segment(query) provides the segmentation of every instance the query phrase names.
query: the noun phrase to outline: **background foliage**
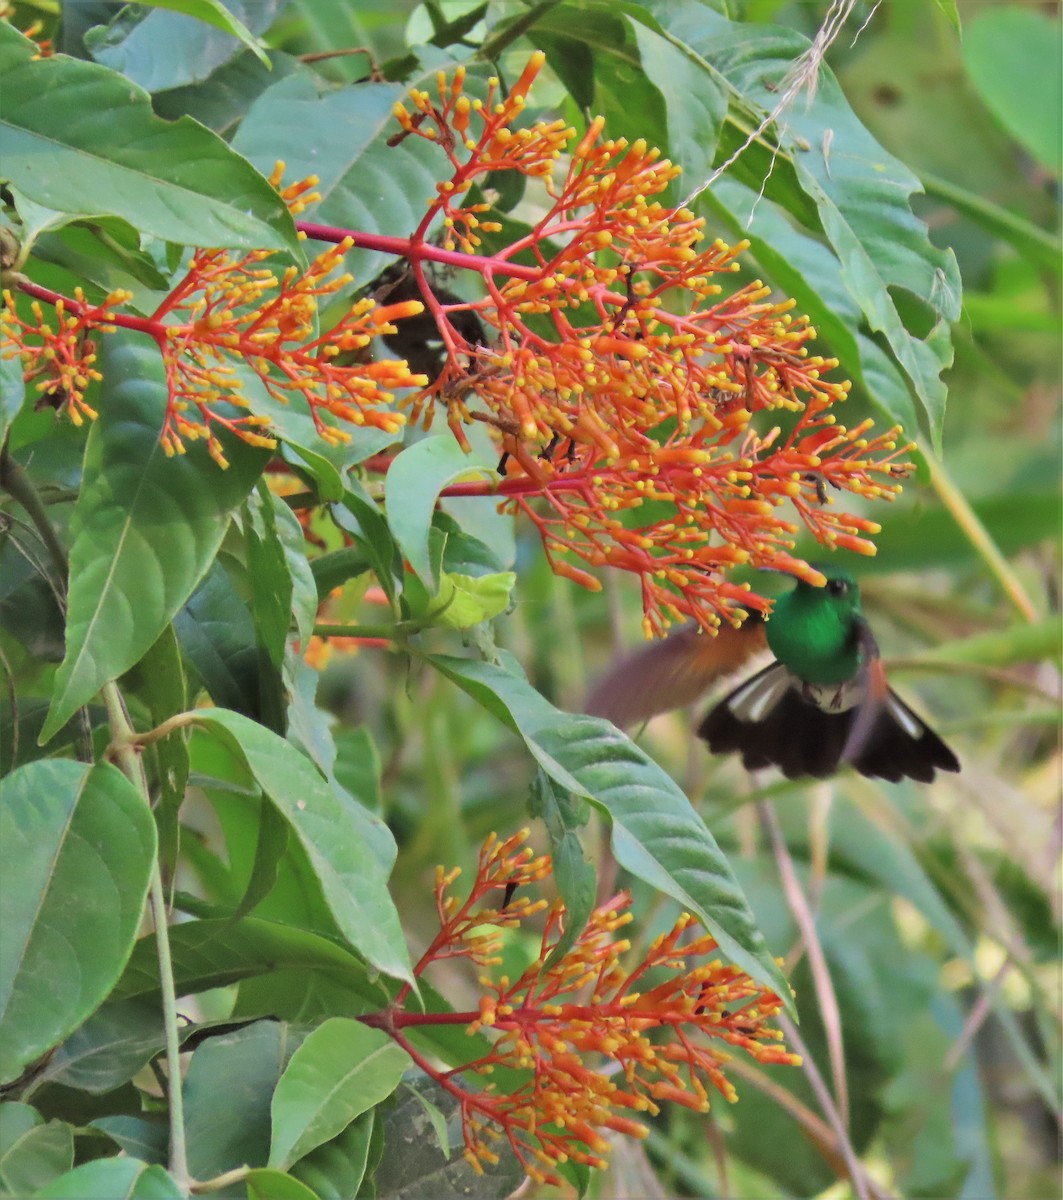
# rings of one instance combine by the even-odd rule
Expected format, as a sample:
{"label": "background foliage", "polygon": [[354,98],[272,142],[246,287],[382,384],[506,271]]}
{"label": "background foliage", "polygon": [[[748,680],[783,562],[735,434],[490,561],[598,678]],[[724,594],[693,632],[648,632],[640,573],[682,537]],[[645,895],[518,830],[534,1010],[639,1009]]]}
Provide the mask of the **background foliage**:
{"label": "background foliage", "polygon": [[[940,2],[855,7],[811,98],[798,97],[778,119],[781,153],[764,130],[696,203],[715,234],[752,241],[744,263],[807,313],[855,386],[846,419],[900,420],[921,445],[918,475],[882,520],[877,557],[860,562],[866,604],[893,677],[957,749],[965,771],[924,788],[844,776],[818,785],[749,778],[693,741],[689,712],[654,719],[633,745],[573,719],[594,677],[639,637],[639,597],[623,578],[592,595],[549,573],[533,529],[497,516],[491,499],[446,499],[428,532],[436,495],[460,467],[421,448],[382,508],[358,465],[395,440],[377,429],[330,448],[296,409],[272,412],[295,483],[331,505],[307,542],[290,508],[263,484],[268,451],[226,441],[227,472],[199,453],[168,459],[159,450],[161,363],[142,337],[102,336],[97,421],[73,426],[3,362],[0,580],[3,950],[0,960],[0,1192],[15,1196],[179,1196],[166,1120],[166,1035],[183,1041],[188,1169],[201,1183],[250,1166],[218,1194],[255,1197],[507,1195],[522,1177],[511,1161],[481,1177],[438,1142],[461,1140],[453,1115],[380,1032],[351,1020],[392,996],[434,930],[431,879],[436,862],[471,867],[483,836],[525,824],[536,763],[576,800],[562,805],[540,785],[531,808],[571,907],[609,820],[641,947],[689,908],[705,919],[729,957],[770,983],[778,954],[795,989],[801,1036],[838,1106],[848,1093],[850,1149],[866,1168],[854,1185],[807,1072],[735,1065],[738,1105],[663,1111],[643,1143],[617,1138],[609,1170],[574,1181],[593,1195],[887,1195],[1041,1200],[1058,1180],[1059,298],[1059,21],[1039,6]],[[828,17],[826,5],[771,1],[380,4],[332,0],[238,0],[126,6],[15,4],[0,29],[4,227],[33,252],[18,267],[34,284],[97,301],[122,286],[139,313],[157,307],[188,245],[305,252],[266,177],[282,158],[290,180],[316,173],[323,199],[313,219],[379,234],[409,235],[439,174],[429,146],[389,152],[394,101],[457,62],[513,80],[534,47],[549,57],[532,102],[578,125],[601,112],[612,136],[644,137],[684,167],[674,202],[728,159],[779,101],[779,81]],[[433,614],[427,582],[510,571],[518,577],[508,612],[474,586],[464,633]],[[155,881],[166,890],[180,1023],[167,1010],[145,900]],[[343,585],[326,618],[387,642],[304,659],[319,601]],[[46,94],[18,36],[37,17],[63,59]],[[210,698],[193,723],[133,753],[122,732],[148,730]],[[473,977],[456,970],[432,978],[456,1009],[476,1007]],[[377,250],[352,250],[347,264],[363,288],[389,261]],[[794,918],[795,892],[809,898],[815,933]],[[517,970],[533,951],[515,936],[505,952]],[[141,760],[154,808],[127,778]],[[520,216],[519,191],[495,202]]]}

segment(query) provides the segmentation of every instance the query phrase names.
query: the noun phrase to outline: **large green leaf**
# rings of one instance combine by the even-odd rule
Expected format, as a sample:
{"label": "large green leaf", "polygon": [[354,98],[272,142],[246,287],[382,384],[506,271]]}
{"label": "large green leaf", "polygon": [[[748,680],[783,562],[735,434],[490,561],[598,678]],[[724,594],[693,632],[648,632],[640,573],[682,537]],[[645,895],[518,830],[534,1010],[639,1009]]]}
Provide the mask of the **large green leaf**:
{"label": "large green leaf", "polygon": [[440,492],[449,484],[467,475],[494,477],[493,466],[465,453],[452,436],[442,435],[424,439],[402,451],[390,466],[385,481],[385,499],[389,524],[394,537],[413,570],[433,594],[439,586],[429,555],[429,532],[436,503]]}
{"label": "large green leaf", "polygon": [[50,1082],[96,1094],[109,1092],[129,1080],[163,1049],[165,1038],[161,1007],[155,1000],[138,998],[133,1000],[108,1000],[59,1046],[50,1058],[40,1077],[42,1082]]}
{"label": "large green leaf", "polygon": [[[922,188],[915,174],[881,147],[853,113],[830,69],[821,65],[814,97],[800,97],[779,119],[783,155],[789,160],[801,189],[814,202],[820,224],[841,265],[843,281],[871,329],[883,335],[923,405],[936,446],[940,443],[946,391],[939,373],[953,361],[949,325],[960,313],[960,279],[954,254],[933,247],[924,224],[912,214],[909,197]],[[780,27],[737,24],[694,0],[659,1],[649,6],[660,25],[703,57],[715,79],[725,79],[734,99],[754,115],[773,111],[779,99],[778,84],[810,43],[801,35]],[[908,293],[923,311],[912,316],[902,294]],[[768,173],[765,194],[774,196],[774,173]]]}
{"label": "large green leaf", "polygon": [[350,1019],[331,1018],[313,1031],[296,1051],[276,1087],[272,1104],[272,1137],[269,1164],[284,1169],[342,1132],[356,1117],[388,1097],[398,1085],[405,1070],[411,1065],[410,1056],[385,1033]]}
{"label": "large green leaf", "polygon": [[41,740],[47,740],[107,682],[129,669],[154,643],[209,568],[226,530],[231,512],[243,500],[265,462],[266,453],[236,441],[229,447],[230,467],[222,471],[198,443],[184,455],[166,456],[160,443],[167,393],[163,364],[153,344],[141,335],[117,333],[105,337],[101,356],[107,387],[87,443],[81,492],[71,518],[70,582],[66,655],[57,675],[54,697]]}
{"label": "large green leaf", "polygon": [[558,711],[522,677],[490,663],[433,655],[428,661],[521,736],[545,773],[564,789],[585,798],[609,816],[612,824],[612,846],[618,862],[636,876],[679,901],[705,924],[730,959],[789,1003],[790,990],[763,938],[736,878],[708,828],[675,782],[640,749],[607,720]]}
{"label": "large green leaf", "polygon": [[0,1103],[0,1195],[13,1197],[29,1196],[58,1176],[69,1170],[73,1164],[73,1130],[59,1121],[45,1122],[38,1112],[28,1105],[14,1102]]}
{"label": "large green leaf", "polygon": [[1060,104],[1060,24],[1057,16],[1016,5],[1001,5],[981,10],[968,22],[963,41],[963,53],[971,83],[993,115],[1046,169],[1058,178],[1063,166],[1063,111]]}
{"label": "large green leaf", "polygon": [[394,839],[384,823],[351,798],[345,801],[332,790],[306,757],[281,738],[240,714],[216,709],[197,712],[197,721],[243,759],[259,787],[287,820],[310,859],[335,920],[346,938],[378,969],[391,976],[412,982],[412,972],[398,915],[387,889],[387,876],[396,854]]}
{"label": "large green leaf", "polygon": [[148,94],[108,68],[60,56],[40,59],[35,44],[17,33],[8,23],[0,23],[0,76],[4,78],[5,101],[0,126],[0,157],[5,177],[37,203],[63,212],[94,215],[104,213],[123,217],[140,230],[179,244],[288,250],[302,258],[290,215],[274,189],[216,135],[188,119],[170,123],[152,115]]}
{"label": "large green leaf", "polygon": [[155,849],[155,827],[148,808],[131,783],[111,764],[90,765],[67,760],[41,760],[21,767],[0,784],[0,841],[5,847],[5,867],[0,873],[0,907],[4,915],[4,934],[0,941],[0,1081],[7,1081],[77,1027],[111,991],[130,955],[142,916]]}
{"label": "large green leaf", "polygon": [[[381,985],[369,982],[365,964],[346,949],[321,935],[277,922],[246,918],[235,924],[227,917],[181,922],[169,931],[177,994],[187,994],[226,986],[262,975],[289,970],[305,977],[318,973],[336,979],[350,991],[352,1008],[360,996],[363,1012],[381,1007],[387,1000]],[[154,937],[139,941],[114,994],[117,999],[156,998],[159,991],[158,967]]]}
{"label": "large green leaf", "polygon": [[360,1190],[366,1168],[375,1117],[374,1111],[370,1110],[357,1118],[338,1136],[301,1159],[293,1169],[292,1174],[312,1188],[320,1200],[342,1200],[362,1194]]}
{"label": "large green leaf", "polygon": [[35,1193],[37,1200],[84,1200],[88,1197],[120,1197],[124,1200],[181,1200],[186,1195],[161,1165],[150,1165],[130,1157],[100,1159],[80,1165]]}
{"label": "large green leaf", "polygon": [[96,26],[85,35],[85,46],[97,62],[116,70],[150,93],[199,82],[242,52],[241,43],[252,50],[268,68],[269,61],[253,35],[265,32],[285,0],[228,0],[225,6],[218,0],[142,0],[121,10],[107,25]]}
{"label": "large green leaf", "polygon": [[234,1031],[206,1039],[194,1051],[185,1080],[186,1122],[189,1150],[189,1167],[195,1177],[205,1179],[240,1166],[265,1167],[269,1151],[271,1097],[288,1061],[302,1039],[302,1033],[279,1021],[262,1020]]}

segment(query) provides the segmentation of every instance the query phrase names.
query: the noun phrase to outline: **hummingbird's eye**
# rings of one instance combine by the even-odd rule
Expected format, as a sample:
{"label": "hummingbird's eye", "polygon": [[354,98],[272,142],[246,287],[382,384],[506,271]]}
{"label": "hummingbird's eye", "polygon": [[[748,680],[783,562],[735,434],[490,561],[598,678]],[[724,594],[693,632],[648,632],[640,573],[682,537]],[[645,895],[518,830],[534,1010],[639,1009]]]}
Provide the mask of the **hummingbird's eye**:
{"label": "hummingbird's eye", "polygon": [[837,596],[842,596],[848,591],[848,584],[845,580],[839,579],[833,579],[828,581],[827,586],[828,593]]}

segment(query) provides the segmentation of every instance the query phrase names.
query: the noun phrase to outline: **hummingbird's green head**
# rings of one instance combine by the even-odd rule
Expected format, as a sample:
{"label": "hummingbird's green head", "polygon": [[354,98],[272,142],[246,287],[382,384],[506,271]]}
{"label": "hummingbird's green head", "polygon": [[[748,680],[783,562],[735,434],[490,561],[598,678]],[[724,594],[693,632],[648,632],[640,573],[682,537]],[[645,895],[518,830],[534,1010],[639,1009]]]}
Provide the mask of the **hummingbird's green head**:
{"label": "hummingbird's green head", "polygon": [[827,580],[821,588],[800,580],[789,593],[778,599],[766,629],[769,646],[776,658],[802,679],[811,683],[841,683],[854,675],[859,665],[859,649],[855,636],[855,623],[860,614],[859,588],[855,579],[846,569],[830,564],[812,564]]}

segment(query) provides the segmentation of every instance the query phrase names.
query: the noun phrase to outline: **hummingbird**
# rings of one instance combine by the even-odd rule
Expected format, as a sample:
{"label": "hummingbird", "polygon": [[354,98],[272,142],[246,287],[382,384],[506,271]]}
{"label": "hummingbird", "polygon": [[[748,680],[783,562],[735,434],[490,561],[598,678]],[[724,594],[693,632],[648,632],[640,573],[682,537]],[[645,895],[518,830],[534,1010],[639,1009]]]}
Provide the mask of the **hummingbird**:
{"label": "hummingbird", "polygon": [[[827,778],[848,762],[866,776],[898,781],[906,777],[922,782],[933,781],[936,770],[959,771],[960,763],[945,742],[889,687],[875,638],[861,609],[858,583],[846,569],[823,564],[815,568],[826,578],[822,588],[800,579],[794,588],[777,600],[769,621],[752,613],[739,629],[722,628],[717,638],[707,638],[688,628],[635,654],[608,674],[589,696],[587,710],[623,726],[692,701],[712,681],[734,671],[766,645],[776,660],[733,689],[710,710],[696,731],[714,754],[739,752],[748,771],[776,765],[787,778]],[[726,644],[714,654],[712,645],[722,637]]]}

